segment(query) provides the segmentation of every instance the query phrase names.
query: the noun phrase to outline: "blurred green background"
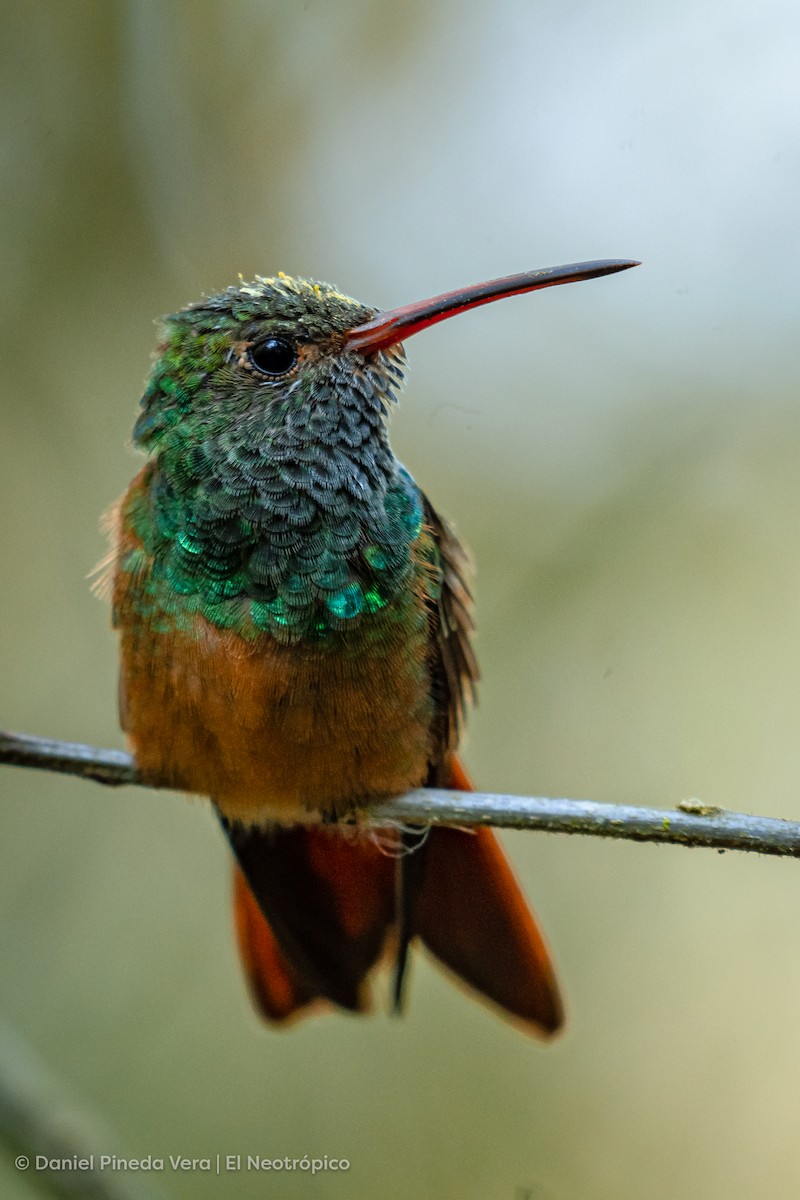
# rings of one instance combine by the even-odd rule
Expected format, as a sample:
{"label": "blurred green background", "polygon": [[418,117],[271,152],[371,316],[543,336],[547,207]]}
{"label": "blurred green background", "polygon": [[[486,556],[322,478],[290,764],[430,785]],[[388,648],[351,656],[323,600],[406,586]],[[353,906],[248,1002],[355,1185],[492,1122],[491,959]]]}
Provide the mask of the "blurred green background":
{"label": "blurred green background", "polygon": [[[597,257],[641,257],[635,273],[516,299],[464,316],[410,342],[411,384],[394,421],[394,446],[436,503],[452,516],[479,563],[479,651],[485,677],[465,756],[482,788],[671,806],[689,795],[727,807],[800,818],[800,413],[798,379],[800,128],[800,10],[783,0],[534,3],[200,0],[1,2],[2,368],[0,375],[0,724],[28,732],[117,746],[115,639],[85,577],[105,549],[97,518],[138,467],[127,441],[155,337],[153,318],[237,279],[279,270],[326,279],[382,308],[511,271]],[[201,802],[2,769],[0,1012],[113,1154],[347,1156],[348,1174],[166,1173],[131,1180],[168,1197],[434,1197],[438,1200],[651,1200],[796,1195],[800,1186],[798,865],[788,861],[520,834],[505,840],[559,959],[571,1021],[556,1045],[531,1045],[417,958],[406,1020],[319,1018],[283,1035],[258,1026],[245,997],[229,930],[227,849]],[[37,1178],[15,1171],[10,1154],[0,1165],[2,1196],[31,1197]],[[16,1039],[6,1032],[0,1050],[14,1060]]]}

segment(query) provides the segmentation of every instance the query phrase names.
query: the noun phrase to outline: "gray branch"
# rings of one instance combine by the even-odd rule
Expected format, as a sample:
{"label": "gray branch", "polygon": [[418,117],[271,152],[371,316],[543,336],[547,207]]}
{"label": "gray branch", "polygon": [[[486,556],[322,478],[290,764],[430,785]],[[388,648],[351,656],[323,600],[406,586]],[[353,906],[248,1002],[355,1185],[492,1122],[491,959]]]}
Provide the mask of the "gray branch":
{"label": "gray branch", "polygon": [[[370,809],[369,818],[375,825],[399,821],[462,826],[490,826],[515,829],[535,829],[551,832],[746,851],[782,856],[800,857],[800,823],[727,811],[693,801],[683,801],[676,809],[664,810],[572,800],[421,788]],[[0,763],[58,772],[112,786],[145,785],[128,753],[10,733],[0,732]]]}

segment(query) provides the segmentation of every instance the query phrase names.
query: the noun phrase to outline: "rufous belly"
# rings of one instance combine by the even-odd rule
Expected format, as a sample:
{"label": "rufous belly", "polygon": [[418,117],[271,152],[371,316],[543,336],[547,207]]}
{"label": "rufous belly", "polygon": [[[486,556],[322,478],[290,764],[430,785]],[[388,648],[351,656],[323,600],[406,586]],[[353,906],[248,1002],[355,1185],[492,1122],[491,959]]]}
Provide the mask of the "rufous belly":
{"label": "rufous belly", "polygon": [[196,615],[192,631],[157,632],[135,619],[122,622],[121,716],[142,776],[154,784],[211,796],[226,816],[248,822],[308,820],[310,813],[342,813],[423,784],[430,759],[432,710],[424,630],[411,640],[398,622],[387,623],[380,637],[341,635],[320,646],[279,645],[268,633],[249,641]]}

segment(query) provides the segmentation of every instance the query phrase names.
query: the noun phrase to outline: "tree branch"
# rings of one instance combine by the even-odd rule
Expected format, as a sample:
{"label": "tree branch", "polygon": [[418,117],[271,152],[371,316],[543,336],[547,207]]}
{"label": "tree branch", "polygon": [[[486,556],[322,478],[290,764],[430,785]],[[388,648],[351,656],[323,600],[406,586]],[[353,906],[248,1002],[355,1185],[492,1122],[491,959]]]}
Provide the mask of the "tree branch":
{"label": "tree branch", "polygon": [[134,785],[143,785],[136,769],[131,755],[123,751],[100,749],[77,743],[44,739],[33,736],[0,731],[0,763],[73,775],[109,786]]}
{"label": "tree branch", "polygon": [[[376,825],[398,821],[463,826],[489,826],[517,829],[535,829],[551,832],[745,851],[800,858],[800,823],[732,812],[693,801],[684,801],[673,811],[581,801],[433,789],[419,789],[370,809],[369,820]],[[131,755],[124,752],[0,731],[0,763],[69,774],[110,786],[134,785],[151,786],[140,778]]]}

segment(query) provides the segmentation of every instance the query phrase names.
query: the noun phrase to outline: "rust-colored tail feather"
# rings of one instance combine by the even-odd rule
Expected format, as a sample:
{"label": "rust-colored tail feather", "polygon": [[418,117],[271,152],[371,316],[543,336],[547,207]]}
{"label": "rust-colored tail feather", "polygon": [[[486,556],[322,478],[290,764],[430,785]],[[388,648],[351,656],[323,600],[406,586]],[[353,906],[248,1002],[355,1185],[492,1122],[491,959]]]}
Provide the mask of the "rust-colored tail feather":
{"label": "rust-colored tail feather", "polygon": [[241,960],[256,1005],[264,1016],[275,1023],[292,1020],[315,1001],[324,1006],[324,1000],[282,952],[270,926],[265,919],[240,868],[235,865],[233,877],[235,925]]}
{"label": "rust-colored tail feather", "polygon": [[[327,1002],[361,1013],[369,1008],[368,979],[398,922],[398,903],[403,907],[411,938],[418,937],[442,964],[530,1032],[546,1036],[556,1031],[564,1020],[558,988],[547,947],[497,839],[489,829],[469,831],[434,826],[425,844],[399,860],[386,856],[370,838],[349,827],[297,827],[267,831],[231,826],[222,820],[239,862],[234,881],[236,927],[241,957],[257,1007],[270,1021],[286,1021]],[[460,790],[473,790],[462,766],[454,759],[449,785]],[[409,892],[398,900],[396,882],[398,868]],[[399,995],[402,983],[400,971],[395,994]]]}
{"label": "rust-colored tail feather", "polygon": [[[382,953],[386,934],[393,921],[394,899],[393,864],[370,842],[352,837],[334,827],[244,828],[221,819],[239,863],[243,883],[235,885],[236,925],[242,958],[257,1002],[268,1018],[276,1007],[284,1018],[319,996],[356,1013],[368,1010],[367,977]],[[289,980],[296,995],[294,1010],[283,1013]],[[269,973],[277,960],[278,983],[274,985]]]}
{"label": "rust-colored tail feather", "polygon": [[484,828],[469,832],[440,827],[429,841],[424,880],[415,909],[415,931],[429,950],[460,979],[513,1016],[531,1025],[531,1032],[548,1035],[554,1033],[564,1020],[558,987],[548,950],[504,853],[492,831]]}

